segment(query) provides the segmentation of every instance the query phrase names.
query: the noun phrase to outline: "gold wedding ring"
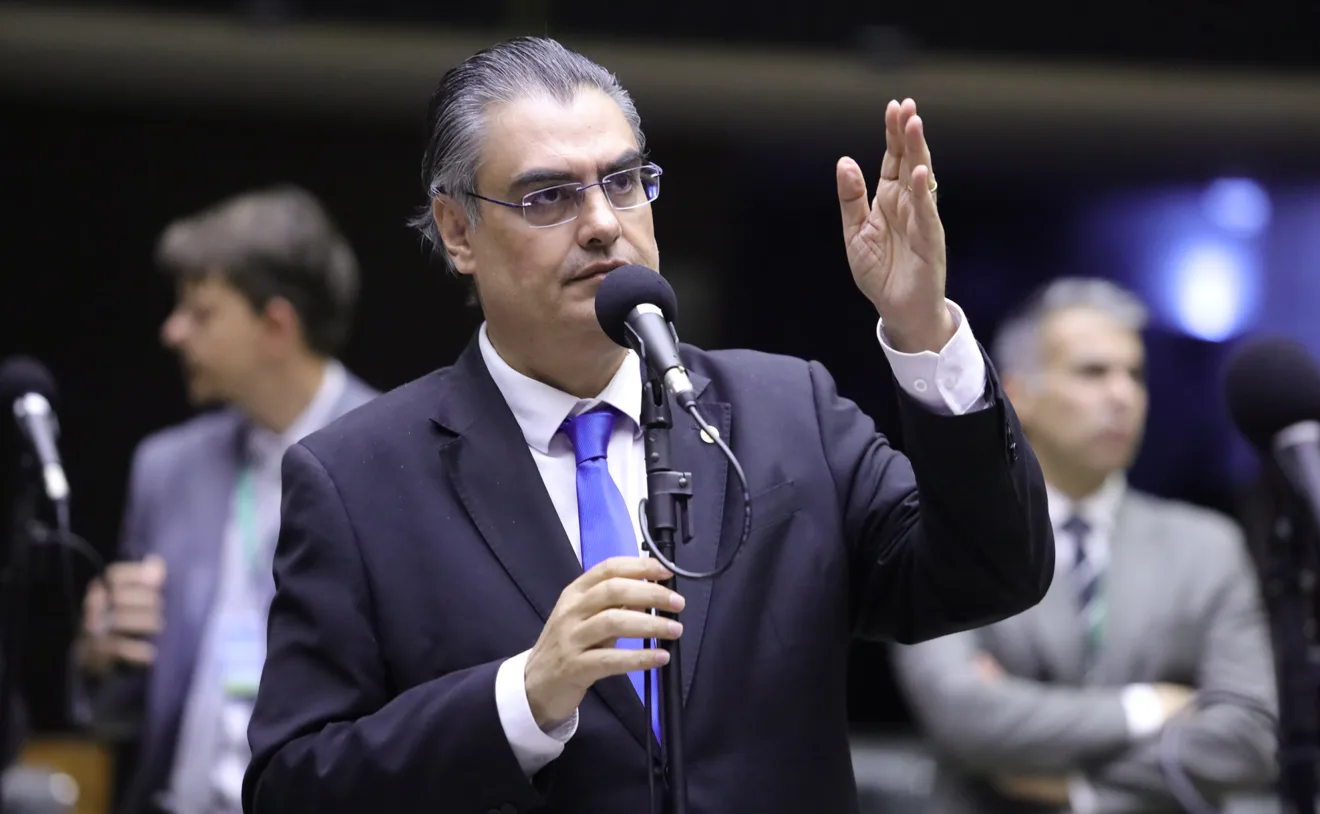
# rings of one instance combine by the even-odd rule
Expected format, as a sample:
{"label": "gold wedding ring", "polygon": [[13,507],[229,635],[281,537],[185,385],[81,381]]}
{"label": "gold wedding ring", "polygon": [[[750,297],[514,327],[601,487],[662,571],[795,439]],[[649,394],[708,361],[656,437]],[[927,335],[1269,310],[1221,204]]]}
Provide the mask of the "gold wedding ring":
{"label": "gold wedding ring", "polygon": [[[938,186],[938,182],[932,174],[928,188],[929,192],[933,193],[937,191]],[[909,193],[913,193],[914,191],[910,183],[907,187]]]}

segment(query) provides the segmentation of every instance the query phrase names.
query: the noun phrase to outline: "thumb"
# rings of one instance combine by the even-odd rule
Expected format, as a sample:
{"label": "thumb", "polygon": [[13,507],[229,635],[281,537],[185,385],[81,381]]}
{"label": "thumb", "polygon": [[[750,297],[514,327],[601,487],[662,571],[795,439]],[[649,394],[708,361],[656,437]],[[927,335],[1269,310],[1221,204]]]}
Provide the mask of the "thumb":
{"label": "thumb", "polygon": [[854,160],[848,157],[842,157],[836,165],[836,179],[845,240],[849,241],[859,231],[869,215],[870,210],[865,179],[860,168]]}
{"label": "thumb", "polygon": [[142,560],[143,572],[143,578],[149,584],[158,587],[163,585],[167,573],[166,562],[159,554],[150,554]]}

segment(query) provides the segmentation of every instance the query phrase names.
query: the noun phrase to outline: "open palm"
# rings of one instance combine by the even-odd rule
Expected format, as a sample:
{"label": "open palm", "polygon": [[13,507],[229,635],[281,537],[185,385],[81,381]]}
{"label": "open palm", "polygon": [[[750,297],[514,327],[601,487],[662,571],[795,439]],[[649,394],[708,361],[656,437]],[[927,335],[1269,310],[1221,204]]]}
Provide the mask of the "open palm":
{"label": "open palm", "polygon": [[903,336],[918,346],[932,344],[948,325],[948,315],[944,304],[946,268],[945,235],[935,202],[934,179],[922,121],[917,114],[915,101],[890,102],[886,110],[886,150],[874,199],[868,202],[867,184],[859,166],[851,158],[842,158],[837,165],[837,180],[847,257],[856,285],[878,309],[890,336]]}

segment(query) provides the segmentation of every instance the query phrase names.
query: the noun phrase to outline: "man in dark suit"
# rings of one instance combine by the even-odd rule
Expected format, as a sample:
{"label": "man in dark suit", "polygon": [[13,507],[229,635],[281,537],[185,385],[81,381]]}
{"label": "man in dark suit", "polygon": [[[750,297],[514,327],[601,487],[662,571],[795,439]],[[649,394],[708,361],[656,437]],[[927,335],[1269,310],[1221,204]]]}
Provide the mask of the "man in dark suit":
{"label": "man in dark suit", "polygon": [[178,284],[178,303],[161,328],[163,341],[178,353],[186,371],[189,397],[195,404],[224,406],[146,437],[134,453],[119,559],[88,590],[76,655],[86,685],[81,712],[104,737],[136,743],[138,749],[119,795],[123,814],[164,811],[174,814],[223,814],[240,811],[239,792],[247,763],[246,722],[260,669],[266,605],[274,589],[270,574],[279,518],[281,457],[286,446],[372,398],[376,393],[334,358],[349,336],[358,287],[358,265],[351,249],[317,199],[299,188],[281,187],[243,193],[171,224],[159,239],[157,263]]}
{"label": "man in dark suit", "polygon": [[[611,73],[552,41],[523,38],[486,50],[446,73],[433,99],[424,177],[431,199],[420,225],[457,272],[473,280],[486,321],[455,365],[409,383],[289,449],[284,462],[285,498],[269,624],[269,653],[249,730],[253,756],[243,788],[246,812],[635,812],[647,810],[651,768],[639,672],[666,663],[665,650],[636,648],[644,637],[679,639],[690,811],[856,812],[845,703],[845,663],[850,636],[912,642],[1003,619],[1039,602],[1053,578],[1053,543],[1040,471],[960,310],[944,298],[944,243],[923,127],[911,100],[886,109],[888,149],[874,203],[855,162],[840,160],[837,176],[847,255],[857,285],[879,310],[878,338],[900,384],[908,457],[896,452],[818,364],[746,351],[681,350],[703,412],[741,460],[753,495],[754,529],[735,565],[717,581],[679,581],[677,596],[657,583],[667,572],[639,551],[635,508],[645,493],[639,359],[607,340],[594,319],[594,298],[601,277],[622,263],[659,264],[650,206],[659,192],[660,169],[646,160],[637,111]],[[685,569],[708,570],[727,557],[741,530],[741,497],[723,456],[684,412],[674,411],[673,461],[693,476],[693,540],[677,553]],[[649,610],[681,607],[681,630]]]}

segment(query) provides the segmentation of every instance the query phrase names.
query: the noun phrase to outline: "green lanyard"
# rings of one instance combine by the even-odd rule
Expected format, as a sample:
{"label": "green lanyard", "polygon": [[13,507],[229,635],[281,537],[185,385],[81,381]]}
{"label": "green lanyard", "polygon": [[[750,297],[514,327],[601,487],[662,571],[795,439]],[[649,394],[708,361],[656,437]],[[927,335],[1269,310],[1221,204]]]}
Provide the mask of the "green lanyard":
{"label": "green lanyard", "polygon": [[239,471],[236,493],[235,511],[242,548],[243,565],[251,580],[250,584],[254,586],[259,585],[261,577],[259,559],[260,552],[263,547],[260,542],[257,518],[257,499],[252,466],[246,463]]}

